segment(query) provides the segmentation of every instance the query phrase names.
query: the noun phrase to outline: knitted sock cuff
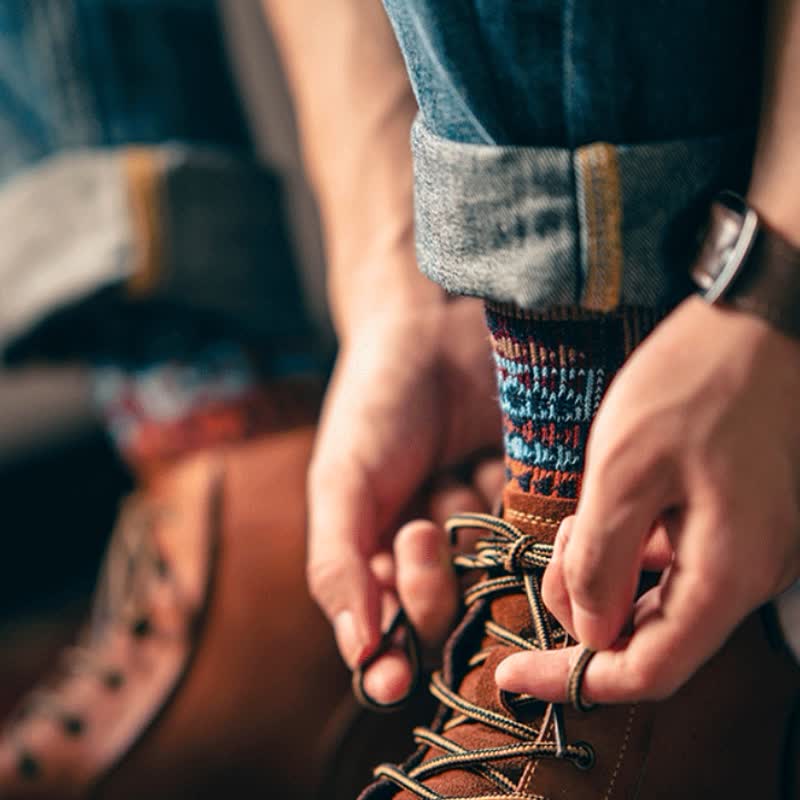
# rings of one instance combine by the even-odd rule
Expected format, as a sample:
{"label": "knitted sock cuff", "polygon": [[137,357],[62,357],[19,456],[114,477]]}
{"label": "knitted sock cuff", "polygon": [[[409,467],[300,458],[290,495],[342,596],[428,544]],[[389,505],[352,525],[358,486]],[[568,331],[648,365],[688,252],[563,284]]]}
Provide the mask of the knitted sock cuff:
{"label": "knitted sock cuff", "polygon": [[663,314],[651,309],[625,308],[606,314],[567,307],[538,312],[523,311],[512,306],[491,303],[486,305],[486,316],[493,343],[504,435],[507,490],[557,499],[574,500],[579,494],[589,428],[610,381],[637,344],[651,331]]}

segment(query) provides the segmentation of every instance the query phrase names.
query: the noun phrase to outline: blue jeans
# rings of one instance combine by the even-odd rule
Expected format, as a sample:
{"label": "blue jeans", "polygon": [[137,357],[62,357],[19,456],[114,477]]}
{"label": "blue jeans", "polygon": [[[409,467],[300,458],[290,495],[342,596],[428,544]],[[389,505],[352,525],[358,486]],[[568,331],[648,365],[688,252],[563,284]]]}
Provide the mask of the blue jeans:
{"label": "blue jeans", "polygon": [[[686,270],[695,235],[712,195],[722,187],[744,188],[749,174],[759,103],[763,5],[761,1],[697,0],[683,4],[660,0],[625,3],[593,0],[384,0],[402,48],[420,109],[412,136],[415,159],[417,252],[423,271],[452,291],[537,309],[570,304],[607,312],[623,304],[665,308],[687,293]],[[800,659],[800,585],[799,581],[779,599],[778,608],[788,639]]]}
{"label": "blue jeans", "polygon": [[685,274],[694,235],[713,193],[723,186],[742,189],[747,181],[759,104],[763,3],[702,0],[678,5],[660,0],[626,4],[595,0],[384,0],[404,55],[420,109],[412,138],[415,158],[418,254],[422,270],[450,290],[534,308],[577,304],[595,310],[609,310],[623,304],[669,306],[687,290]]}
{"label": "blue jeans", "polygon": [[224,50],[216,0],[4,0],[0,5],[0,231],[0,348],[12,359],[33,355],[86,357],[98,344],[97,330],[104,330],[103,345],[136,350],[149,329],[210,325],[275,348],[304,339],[309,330],[284,223],[280,182],[272,172],[257,163]]}

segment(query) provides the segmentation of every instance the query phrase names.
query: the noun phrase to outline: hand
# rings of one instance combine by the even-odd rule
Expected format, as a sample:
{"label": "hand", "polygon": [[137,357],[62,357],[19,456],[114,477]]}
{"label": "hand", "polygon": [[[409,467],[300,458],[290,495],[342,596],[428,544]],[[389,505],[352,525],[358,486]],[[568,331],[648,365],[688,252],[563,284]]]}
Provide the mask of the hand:
{"label": "hand", "polygon": [[[501,449],[501,428],[489,344],[480,301],[460,299],[397,314],[374,315],[355,328],[342,346],[326,401],[309,477],[310,531],[308,576],[312,592],[333,623],[340,650],[351,669],[374,651],[380,635],[381,619],[396,592],[422,639],[431,642],[443,636],[457,606],[455,582],[450,569],[444,535],[438,524],[448,511],[485,509],[491,501],[485,470],[473,474],[472,486],[451,483],[433,490],[431,514],[435,523],[414,523],[393,541],[413,498],[436,471],[465,462],[488,448]],[[389,701],[401,693],[408,670],[396,659],[376,662],[367,675],[367,688],[378,700]],[[393,546],[403,562],[394,570]]]}
{"label": "hand", "polygon": [[[576,516],[562,525],[556,543],[556,556],[546,571],[543,592],[545,603],[580,643],[599,651],[587,668],[583,693],[590,702],[612,703],[664,698],[678,689],[724,642],[737,625],[753,610],[787,588],[800,574],[800,345],[753,316],[708,305],[695,297],[682,303],[637,350],[613,382],[596,418],[590,437],[585,478]],[[568,673],[579,648],[511,656],[497,668],[497,681],[504,690],[530,693],[545,700],[564,701]],[[659,585],[633,601],[642,566],[664,569]]]}

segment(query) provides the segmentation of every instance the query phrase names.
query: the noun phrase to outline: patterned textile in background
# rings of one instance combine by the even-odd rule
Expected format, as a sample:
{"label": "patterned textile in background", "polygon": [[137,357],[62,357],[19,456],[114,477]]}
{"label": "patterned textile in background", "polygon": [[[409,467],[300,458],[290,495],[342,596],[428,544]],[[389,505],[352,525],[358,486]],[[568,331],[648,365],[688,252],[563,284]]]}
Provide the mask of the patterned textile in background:
{"label": "patterned textile in background", "polygon": [[510,306],[487,304],[486,315],[492,338],[503,423],[507,481],[514,490],[532,494],[563,498],[576,498],[579,494],[589,428],[609,382],[633,348],[652,328],[659,315],[652,311],[628,309],[605,315],[566,308],[540,313],[525,312]]}
{"label": "patterned textile in background", "polygon": [[[111,364],[96,367],[94,371],[94,395],[112,437],[123,456],[134,466],[154,465],[200,448],[239,440],[252,433],[274,427],[273,412],[286,416],[285,409],[272,408],[281,401],[273,386],[269,389],[270,403],[265,403],[264,378],[242,346],[231,342],[216,342],[183,357],[167,358],[136,366]],[[269,380],[292,381],[286,377],[311,373],[311,362],[300,356],[270,363]]]}

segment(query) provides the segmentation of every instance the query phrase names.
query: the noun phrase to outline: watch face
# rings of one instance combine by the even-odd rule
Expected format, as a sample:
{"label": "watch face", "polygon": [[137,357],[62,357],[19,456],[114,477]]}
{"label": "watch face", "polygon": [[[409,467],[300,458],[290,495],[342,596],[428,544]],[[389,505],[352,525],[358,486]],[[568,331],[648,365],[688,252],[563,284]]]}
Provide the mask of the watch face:
{"label": "watch face", "polygon": [[699,253],[691,270],[691,276],[707,301],[714,302],[723,297],[740,272],[753,245],[759,226],[757,213],[749,208],[741,197],[731,192],[724,192],[712,205],[708,228]]}

